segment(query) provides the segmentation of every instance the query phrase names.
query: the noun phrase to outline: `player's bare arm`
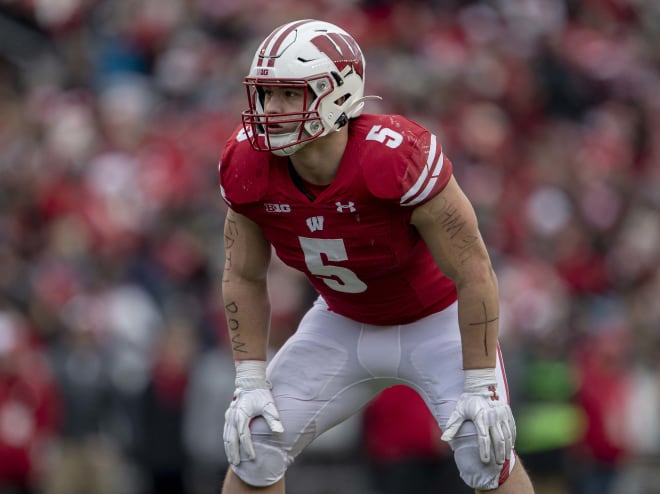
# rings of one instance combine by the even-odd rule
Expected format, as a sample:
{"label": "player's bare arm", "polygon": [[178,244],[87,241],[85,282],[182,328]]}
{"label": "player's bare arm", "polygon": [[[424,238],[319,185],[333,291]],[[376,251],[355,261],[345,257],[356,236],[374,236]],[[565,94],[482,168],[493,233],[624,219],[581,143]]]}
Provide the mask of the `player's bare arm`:
{"label": "player's bare arm", "polygon": [[479,231],[476,216],[472,206],[453,176],[443,191],[428,202],[418,207],[414,212],[411,221],[423,237],[440,269],[448,276],[453,279],[457,287],[459,304],[459,320],[463,345],[463,364],[465,369],[495,368],[499,317],[497,281],[485,246]]}
{"label": "player's bare arm", "polygon": [[270,246],[257,225],[244,216],[230,209],[226,217],[224,230],[225,264],[222,282],[222,290],[230,340],[235,360],[266,360],[266,355],[270,314],[270,305],[267,292],[267,274],[271,253]]}
{"label": "player's bare arm", "polygon": [[224,231],[226,258],[222,287],[230,341],[236,365],[235,393],[225,416],[223,439],[228,460],[235,466],[245,459],[251,460],[256,457],[249,426],[254,417],[262,416],[274,432],[282,432],[283,428],[272,396],[270,383],[266,377],[266,364],[270,311],[267,287],[267,275],[271,252],[271,248],[259,227],[253,222],[229,208],[226,218]]}

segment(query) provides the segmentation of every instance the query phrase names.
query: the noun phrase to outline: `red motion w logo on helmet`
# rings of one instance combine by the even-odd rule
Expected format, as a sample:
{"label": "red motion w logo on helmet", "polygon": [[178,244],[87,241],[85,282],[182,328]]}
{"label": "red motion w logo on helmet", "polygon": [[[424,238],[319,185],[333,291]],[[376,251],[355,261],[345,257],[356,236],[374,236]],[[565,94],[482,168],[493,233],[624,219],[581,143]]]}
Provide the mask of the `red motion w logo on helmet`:
{"label": "red motion w logo on helmet", "polygon": [[316,37],[310,40],[320,51],[328,56],[335,64],[341,73],[346,66],[351,66],[356,73],[362,78],[364,75],[364,67],[360,49],[354,39],[343,34],[335,33],[330,32]]}

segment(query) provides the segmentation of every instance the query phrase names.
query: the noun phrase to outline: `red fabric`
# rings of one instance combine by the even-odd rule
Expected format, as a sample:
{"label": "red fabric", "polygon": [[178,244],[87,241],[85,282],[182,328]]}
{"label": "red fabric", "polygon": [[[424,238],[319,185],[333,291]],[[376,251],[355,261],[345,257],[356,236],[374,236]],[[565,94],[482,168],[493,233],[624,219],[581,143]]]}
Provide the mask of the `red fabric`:
{"label": "red fabric", "polygon": [[448,447],[440,439],[441,432],[432,415],[419,395],[413,390],[405,386],[395,386],[384,391],[370,403],[365,412],[364,419],[364,440],[365,450],[369,458],[376,462],[382,463],[395,462],[406,459],[415,458],[436,458],[448,454]]}
{"label": "red fabric", "polygon": [[452,164],[443,153],[439,142],[424,128],[400,116],[365,114],[351,122],[346,149],[333,182],[312,202],[297,189],[289,174],[286,158],[254,151],[239,128],[228,142],[221,160],[220,179],[225,198],[234,210],[257,223],[280,257],[286,264],[306,274],[313,287],[323,296],[331,310],[358,321],[378,325],[406,324],[446,308],[456,300],[455,284],[438,269],[428,248],[416,230],[409,226],[415,200],[420,204],[429,200],[442,191],[452,176]]}
{"label": "red fabric", "polygon": [[588,343],[579,356],[578,367],[581,385],[577,393],[577,402],[583,410],[587,420],[585,433],[577,448],[578,454],[604,463],[615,464],[626,456],[625,438],[625,406],[628,401],[628,388],[627,377],[622,367],[623,347],[624,341],[615,335],[604,335],[596,338]]}
{"label": "red fabric", "polygon": [[183,404],[186,390],[188,385],[188,378],[187,369],[181,367],[171,362],[164,360],[160,360],[156,365],[153,374],[153,380],[156,393],[162,401],[171,404]]}
{"label": "red fabric", "polygon": [[606,260],[595,254],[585,250],[579,250],[569,257],[560,260],[557,264],[556,268],[558,273],[567,284],[574,292],[581,293],[602,293],[611,287],[611,283],[607,273]]}
{"label": "red fabric", "polygon": [[44,439],[53,434],[58,422],[59,414],[59,402],[57,390],[40,355],[28,348],[20,347],[11,354],[0,357],[0,484],[23,485],[28,484],[33,472],[33,459]]}

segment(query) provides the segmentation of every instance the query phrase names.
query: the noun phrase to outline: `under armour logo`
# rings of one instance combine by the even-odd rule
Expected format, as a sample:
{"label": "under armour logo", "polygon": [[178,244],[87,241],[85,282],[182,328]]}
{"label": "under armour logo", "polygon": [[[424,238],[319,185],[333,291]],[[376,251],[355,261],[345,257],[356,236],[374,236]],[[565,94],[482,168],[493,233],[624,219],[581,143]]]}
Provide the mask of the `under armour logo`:
{"label": "under armour logo", "polygon": [[489,391],[492,393],[490,397],[491,400],[493,401],[497,401],[499,400],[499,396],[496,391],[496,386],[492,385],[488,387],[488,391]]}
{"label": "under armour logo", "polygon": [[344,212],[346,209],[350,212],[355,212],[356,208],[354,207],[355,203],[349,200],[348,204],[343,204],[340,202],[336,202],[337,210],[339,212]]}
{"label": "under armour logo", "polygon": [[323,230],[323,226],[324,218],[323,216],[313,216],[315,217],[310,217],[306,219],[306,223],[311,232],[313,232],[319,230]]}

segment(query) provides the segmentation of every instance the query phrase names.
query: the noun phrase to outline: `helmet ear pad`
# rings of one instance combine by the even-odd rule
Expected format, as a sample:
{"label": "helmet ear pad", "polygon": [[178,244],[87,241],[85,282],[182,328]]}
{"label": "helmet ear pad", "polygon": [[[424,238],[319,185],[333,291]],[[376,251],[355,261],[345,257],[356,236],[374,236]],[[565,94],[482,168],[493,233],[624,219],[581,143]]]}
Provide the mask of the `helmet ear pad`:
{"label": "helmet ear pad", "polygon": [[[338,130],[342,127],[347,124],[349,119],[357,115],[355,111],[350,107],[355,100],[350,92],[350,85],[337,72],[333,72],[331,77],[325,77],[310,84],[311,90],[318,95],[309,108],[317,107],[320,118],[320,123],[323,127],[319,137]],[[310,121],[305,124],[305,130],[311,135],[318,133],[318,125],[316,121]],[[361,80],[357,84],[362,85]],[[356,90],[360,90],[359,86]]]}

